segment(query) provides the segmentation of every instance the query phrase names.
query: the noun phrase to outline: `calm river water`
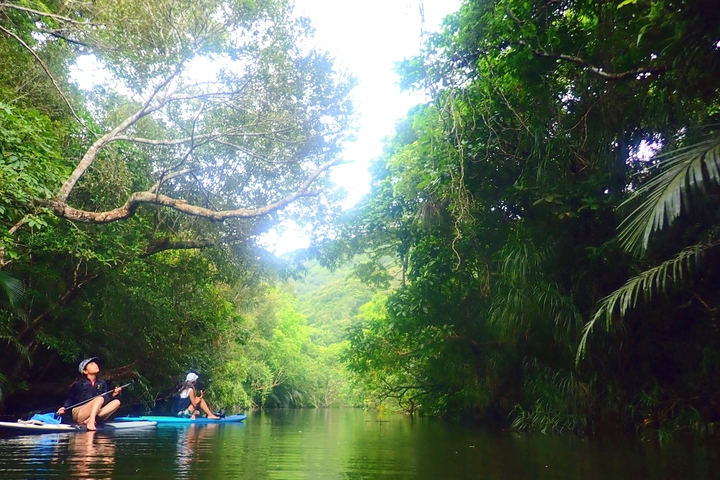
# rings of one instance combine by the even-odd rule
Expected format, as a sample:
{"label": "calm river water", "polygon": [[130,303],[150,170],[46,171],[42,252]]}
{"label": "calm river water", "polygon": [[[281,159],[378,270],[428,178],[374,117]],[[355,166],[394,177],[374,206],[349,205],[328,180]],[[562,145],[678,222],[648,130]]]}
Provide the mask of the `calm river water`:
{"label": "calm river water", "polygon": [[719,446],[715,445],[689,445],[680,442],[665,446],[623,438],[589,438],[521,434],[473,429],[432,419],[412,419],[406,416],[348,409],[282,410],[251,413],[244,424],[211,425],[183,427],[165,426],[147,431],[71,433],[18,436],[0,432],[0,479],[84,478],[233,479],[609,479],[615,480],[720,478]]}

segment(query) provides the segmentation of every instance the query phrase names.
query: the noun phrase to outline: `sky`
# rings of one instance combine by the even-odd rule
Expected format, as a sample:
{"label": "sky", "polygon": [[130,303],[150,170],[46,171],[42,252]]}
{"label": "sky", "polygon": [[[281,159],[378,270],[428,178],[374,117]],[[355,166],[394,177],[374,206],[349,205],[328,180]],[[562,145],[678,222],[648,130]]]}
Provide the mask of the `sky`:
{"label": "sky", "polygon": [[[351,206],[366,192],[369,179],[367,172],[368,160],[381,155],[382,139],[393,133],[395,122],[420,100],[419,96],[402,93],[397,85],[398,78],[393,70],[394,62],[419,54],[422,30],[437,30],[443,18],[459,8],[459,0],[365,0],[361,2],[354,0],[295,0],[296,12],[309,17],[316,30],[315,37],[318,47],[334,54],[338,67],[349,69],[360,81],[353,95],[359,113],[360,129],[357,142],[349,145],[345,153],[347,159],[356,163],[335,170],[334,179],[350,189],[347,206]],[[420,9],[422,5],[425,22],[421,20]]]}
{"label": "sky", "polygon": [[[369,163],[382,153],[383,139],[393,134],[396,121],[404,116],[410,108],[423,100],[419,94],[402,93],[397,85],[398,78],[394,71],[394,63],[420,53],[422,31],[438,31],[443,18],[459,9],[461,0],[295,0],[295,13],[309,17],[314,28],[317,48],[330,52],[339,68],[349,70],[360,82],[353,94],[359,121],[359,129],[356,142],[347,145],[343,158],[351,163],[335,167],[332,173],[332,180],[347,190],[348,195],[344,208],[352,207],[369,189]],[[278,254],[305,247],[310,243],[307,236],[293,225],[284,225],[287,229],[281,237],[272,232],[262,240],[268,249]]]}

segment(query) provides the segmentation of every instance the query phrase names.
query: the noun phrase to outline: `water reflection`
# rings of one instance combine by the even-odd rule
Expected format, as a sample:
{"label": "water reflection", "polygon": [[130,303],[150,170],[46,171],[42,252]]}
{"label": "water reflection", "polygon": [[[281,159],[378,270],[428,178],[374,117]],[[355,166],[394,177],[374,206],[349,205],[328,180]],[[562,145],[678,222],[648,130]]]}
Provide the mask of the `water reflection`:
{"label": "water reflection", "polygon": [[716,478],[720,467],[718,444],[676,442],[664,446],[622,437],[581,438],[573,436],[530,435],[477,429],[430,419],[413,419],[400,415],[384,415],[356,410],[290,411],[253,412],[246,424],[171,426],[131,431],[53,434],[9,437],[0,431],[0,479],[56,478],[169,479],[177,478],[200,479],[383,479],[434,480],[438,479],[581,480],[630,480],[645,479],[666,480]]}
{"label": "water reflection", "polygon": [[111,478],[115,461],[115,440],[112,436],[99,434],[95,431],[69,434],[65,453],[60,448],[60,454],[54,458],[53,463],[62,462],[70,467],[72,477],[85,479],[98,478]]}
{"label": "water reflection", "polygon": [[61,472],[63,477],[84,479],[103,478],[112,478],[115,461],[116,442],[112,437],[94,432],[80,433],[58,433],[35,435],[21,435],[6,439],[0,440],[0,450],[4,458],[14,463],[16,467],[11,469],[0,468],[0,478],[44,478],[48,476],[56,476]]}
{"label": "water reflection", "polygon": [[211,440],[215,434],[217,425],[191,425],[185,428],[178,429],[176,465],[177,465],[177,478],[189,478],[193,464],[202,469],[202,463],[208,461],[202,454],[211,449]]}
{"label": "water reflection", "polygon": [[0,478],[6,479],[23,478],[48,478],[55,469],[47,465],[48,460],[56,457],[61,440],[61,434],[50,434],[39,436],[20,436],[0,441],[0,459],[7,458],[12,464],[12,468],[0,469]]}

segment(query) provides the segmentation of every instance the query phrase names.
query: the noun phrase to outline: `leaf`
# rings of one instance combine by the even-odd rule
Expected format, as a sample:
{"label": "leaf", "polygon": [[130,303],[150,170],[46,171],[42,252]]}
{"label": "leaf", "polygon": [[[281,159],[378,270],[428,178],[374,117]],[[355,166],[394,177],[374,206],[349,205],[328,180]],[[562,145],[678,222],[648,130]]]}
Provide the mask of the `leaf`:
{"label": "leaf", "polygon": [[617,8],[619,9],[626,6],[630,4],[636,4],[637,2],[637,0],[625,0],[619,4]]}
{"label": "leaf", "polygon": [[635,307],[641,297],[644,301],[649,301],[655,293],[664,291],[669,287],[680,282],[683,277],[683,273],[689,271],[693,263],[697,263],[699,256],[706,251],[720,245],[720,241],[711,243],[694,245],[683,250],[673,258],[643,272],[627,281],[623,286],[601,300],[599,308],[593,317],[583,328],[583,334],[577,350],[576,359],[577,364],[585,355],[588,339],[596,324],[600,321],[606,331],[611,329],[613,318],[613,314],[617,311],[621,319],[628,310]]}
{"label": "leaf", "polygon": [[24,286],[21,281],[9,275],[2,271],[0,271],[0,291],[3,291],[10,305],[14,305],[24,294]]}
{"label": "leaf", "polygon": [[658,157],[660,161],[657,168],[658,174],[646,184],[637,190],[636,194],[621,204],[621,207],[641,197],[646,196],[641,204],[620,224],[618,237],[626,250],[635,254],[640,254],[646,249],[651,235],[673,223],[689,206],[691,191],[703,193],[706,189],[706,184],[720,184],[720,135],[716,134],[701,142],[669,152]]}

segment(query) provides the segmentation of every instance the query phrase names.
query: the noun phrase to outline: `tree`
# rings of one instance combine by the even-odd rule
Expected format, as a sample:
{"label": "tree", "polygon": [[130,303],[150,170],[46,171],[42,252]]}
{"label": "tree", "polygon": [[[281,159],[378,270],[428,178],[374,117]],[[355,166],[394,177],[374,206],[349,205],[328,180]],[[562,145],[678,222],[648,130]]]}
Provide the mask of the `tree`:
{"label": "tree", "polygon": [[[295,17],[287,1],[139,1],[51,2],[0,2],[0,188],[0,270],[24,283],[27,295],[16,311],[0,310],[0,341],[11,346],[0,353],[0,371],[10,387],[2,392],[9,405],[26,400],[21,391],[31,389],[34,400],[45,382],[69,376],[78,356],[98,355],[115,368],[110,375],[138,372],[147,387],[146,401],[152,403],[155,387],[172,389],[175,378],[189,367],[216,374],[217,396],[229,405],[249,405],[249,395],[236,387],[248,374],[245,367],[248,320],[238,312],[236,292],[241,290],[249,302],[261,296],[275,275],[262,265],[268,255],[253,244],[259,234],[290,216],[318,226],[332,216],[339,204],[325,172],[340,162],[339,155],[351,129],[352,106],[348,98],[353,79],[336,70],[328,54],[309,48],[305,40],[312,32],[307,19]],[[82,56],[93,59],[112,79],[87,91],[74,84],[73,67]]]}
{"label": "tree", "polygon": [[[688,245],[709,246],[717,224],[715,203],[697,194],[692,184],[706,184],[715,195],[714,139],[692,149],[700,126],[717,122],[718,88],[713,80],[720,68],[718,13],[712,1],[699,0],[650,2],[497,0],[464,2],[460,11],[446,20],[444,33],[429,36],[423,54],[399,65],[403,86],[426,92],[429,101],[408,113],[375,169],[372,191],[347,228],[343,243],[349,250],[370,254],[380,249],[407,267],[406,283],[388,298],[385,317],[362,323],[351,340],[352,364],[375,387],[384,378],[384,393],[398,392],[419,411],[450,415],[469,414],[513,423],[518,428],[562,431],[592,429],[596,420],[611,419],[642,430],[710,432],[717,415],[712,398],[717,388],[715,362],[720,351],[712,314],[717,306],[715,255],[709,249],[702,273],[628,312],[641,291],[657,290],[648,279],[661,282],[695,254],[681,249]],[[631,193],[647,184],[650,202],[627,221],[634,231],[654,232],[692,198],[696,218],[677,217],[671,228],[664,229],[643,258],[624,250],[622,242],[642,234],[617,235],[621,206]],[[586,359],[576,364],[577,348],[595,317],[611,322],[614,335],[597,335]],[[653,158],[646,152],[687,146],[684,159],[668,163],[667,175],[650,175]],[[389,359],[385,341],[406,360]],[[622,322],[615,314],[619,302],[627,315]],[[638,273],[628,289],[616,290]],[[411,365],[414,376],[400,377]]]}
{"label": "tree", "polygon": [[[99,224],[131,218],[141,205],[162,207],[204,220],[196,223],[157,213],[155,221],[157,231],[163,222],[172,222],[174,234],[166,230],[147,241],[145,255],[171,248],[201,248],[223,241],[240,241],[266,227],[234,220],[267,217],[277,222],[277,212],[302,198],[319,195],[320,175],[341,161],[338,156],[351,118],[351,106],[347,97],[353,81],[334,72],[328,55],[305,49],[301,40],[310,30],[306,20],[294,18],[290,7],[283,2],[237,2],[168,0],[161,2],[97,2],[92,5],[68,3],[55,14],[49,4],[42,11],[4,3],[9,27],[30,30],[19,34],[3,26],[3,30],[44,66],[40,55],[55,38],[77,46],[76,54],[92,55],[122,83],[125,95],[112,104],[105,98],[95,98],[87,107],[101,110],[93,124],[79,118],[71,102],[47,67],[46,72],[82,126],[83,155],[50,198],[34,196],[29,199],[42,210],[68,220]],[[99,163],[125,164],[132,170],[133,161],[143,163],[143,178],[117,177],[105,186],[125,194],[122,205],[100,205],[78,192],[86,178],[99,174]],[[30,215],[19,218],[11,228],[13,233],[33,219]],[[21,38],[33,32],[43,40],[30,44]],[[200,76],[198,70],[212,63],[221,67]],[[315,204],[316,216],[322,217],[324,200]],[[224,222],[223,232],[212,226]]]}

